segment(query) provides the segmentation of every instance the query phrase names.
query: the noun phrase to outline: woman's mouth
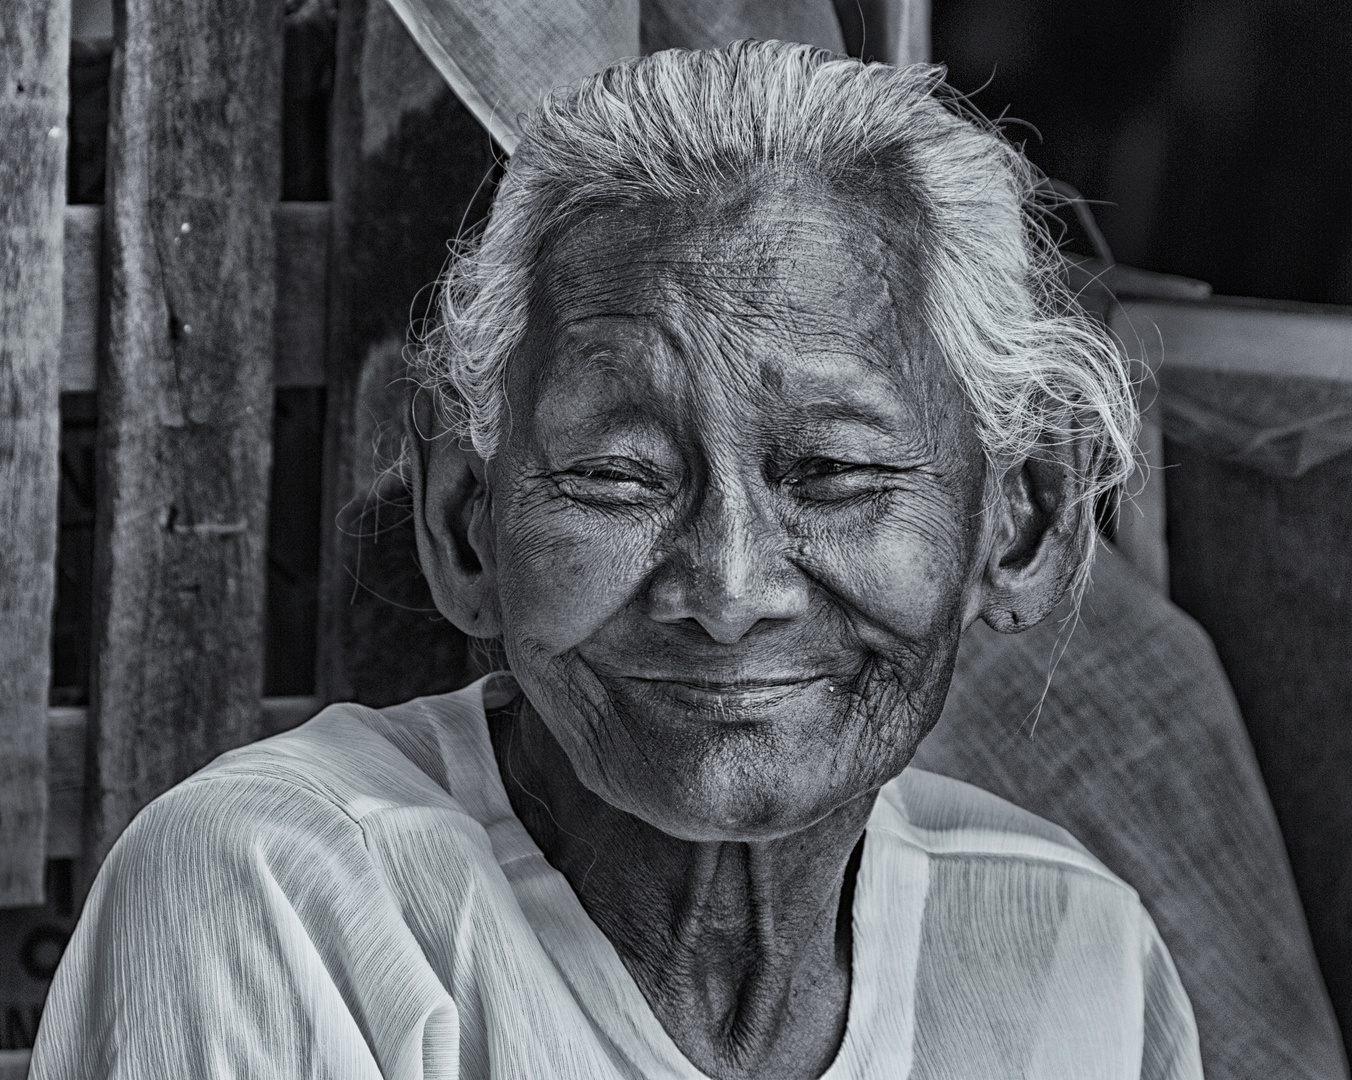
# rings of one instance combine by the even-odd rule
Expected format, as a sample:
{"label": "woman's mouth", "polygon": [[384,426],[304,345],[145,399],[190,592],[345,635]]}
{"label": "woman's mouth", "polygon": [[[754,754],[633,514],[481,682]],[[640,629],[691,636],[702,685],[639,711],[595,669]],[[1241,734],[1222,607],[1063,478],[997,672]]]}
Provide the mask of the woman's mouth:
{"label": "woman's mouth", "polygon": [[650,697],[671,707],[682,708],[693,718],[713,719],[736,723],[762,719],[764,710],[771,709],[817,684],[830,679],[828,675],[811,676],[718,680],[683,677],[632,677],[624,680],[643,697]]}

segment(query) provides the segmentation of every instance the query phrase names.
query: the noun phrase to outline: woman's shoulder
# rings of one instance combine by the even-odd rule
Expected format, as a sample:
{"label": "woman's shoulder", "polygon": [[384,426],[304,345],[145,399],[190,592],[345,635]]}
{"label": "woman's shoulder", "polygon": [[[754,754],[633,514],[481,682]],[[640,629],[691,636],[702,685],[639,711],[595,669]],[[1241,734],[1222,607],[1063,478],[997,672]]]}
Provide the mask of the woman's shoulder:
{"label": "woman's shoulder", "polygon": [[473,756],[473,733],[464,730],[483,723],[481,706],[475,716],[475,700],[469,689],[380,709],[349,703],[332,704],[298,727],[223,754],[152,803],[185,810],[237,798],[240,790],[273,791],[274,798],[258,800],[261,806],[324,802],[355,822],[379,810],[413,806],[436,806],[459,810],[459,797],[474,798],[469,788],[488,781],[481,768],[458,766],[457,758]]}
{"label": "woman's shoulder", "polygon": [[[151,803],[120,836],[98,874],[48,999],[35,1059],[41,1076],[104,1075],[111,1054],[129,1063],[127,1075],[412,1075],[391,1066],[407,1050],[409,1017],[454,1045],[455,1006],[408,925],[409,908],[453,911],[483,891],[498,897],[506,890],[483,828],[396,744],[391,731],[431,729],[437,714],[415,703],[390,710],[332,706],[299,728],[224,755]],[[441,892],[410,897],[401,871],[427,858],[432,835],[441,864],[454,867]]]}
{"label": "woman's shoulder", "polygon": [[1093,857],[1067,831],[969,783],[910,768],[882,789],[870,824],[854,919],[872,955],[883,956],[889,976],[888,995],[907,999],[915,1030],[915,1075],[953,1075],[954,1063],[971,1063],[962,1074],[1056,1076],[1110,1075],[1181,1078],[1201,1076],[1196,1030],[1190,1006],[1168,954],[1137,894]]}
{"label": "woman's shoulder", "polygon": [[958,861],[1017,862],[1055,872],[1071,871],[1090,875],[1135,897],[1134,890],[1104,866],[1069,831],[994,794],[963,781],[912,767],[882,788],[870,827],[885,830],[904,843],[921,849],[929,855]]}
{"label": "woman's shoulder", "polygon": [[231,863],[368,864],[378,849],[404,843],[408,832],[435,828],[447,845],[461,852],[467,863],[493,864],[483,827],[470,810],[490,779],[479,764],[456,759],[473,757],[473,737],[456,731],[477,721],[465,691],[382,709],[347,703],[330,706],[296,728],[225,753],[147,805],[118,839],[100,876],[110,888],[133,865],[132,877],[151,881],[160,867],[167,883],[185,881],[189,867],[200,866],[209,878]]}

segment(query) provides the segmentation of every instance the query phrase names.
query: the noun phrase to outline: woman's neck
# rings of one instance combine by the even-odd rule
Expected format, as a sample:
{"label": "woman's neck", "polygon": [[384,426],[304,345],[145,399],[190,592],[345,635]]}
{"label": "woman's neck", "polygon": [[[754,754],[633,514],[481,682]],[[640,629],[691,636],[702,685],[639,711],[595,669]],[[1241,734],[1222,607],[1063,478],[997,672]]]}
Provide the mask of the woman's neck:
{"label": "woman's neck", "polygon": [[757,1077],[816,1079],[832,1062],[844,1033],[849,994],[852,944],[852,896],[864,829],[876,793],[847,804],[810,828],[781,839],[761,842],[695,842],[677,839],[606,803],[579,782],[565,754],[533,708],[524,705],[489,715],[494,751],[512,807],[551,864],[566,876],[586,911],[614,946],[667,1033],[692,1063],[718,1080]]}

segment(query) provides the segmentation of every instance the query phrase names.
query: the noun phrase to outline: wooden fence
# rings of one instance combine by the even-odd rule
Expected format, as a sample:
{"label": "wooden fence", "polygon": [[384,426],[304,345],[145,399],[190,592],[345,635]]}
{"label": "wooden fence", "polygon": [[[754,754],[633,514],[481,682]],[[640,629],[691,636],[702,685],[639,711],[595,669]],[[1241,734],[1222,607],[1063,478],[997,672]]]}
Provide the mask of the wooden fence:
{"label": "wooden fence", "polygon": [[[86,883],[117,835],[146,802],[224,750],[303,720],[323,701],[351,697],[377,705],[462,683],[475,669],[463,638],[432,617],[409,535],[396,523],[372,537],[354,522],[376,478],[373,459],[398,411],[397,373],[411,309],[446,257],[446,240],[485,210],[496,164],[492,145],[379,0],[344,0],[340,12],[329,153],[330,202],[281,202],[282,0],[122,0],[112,81],[105,206],[65,206],[68,17],[66,0],[7,0],[0,8],[0,128],[6,137],[0,196],[4,248],[0,306],[0,485],[5,494],[0,580],[0,907],[40,903],[46,859],[76,858]],[[1344,402],[1352,385],[1352,317],[1347,312],[1199,301],[1126,303],[1112,324],[1161,373],[1149,453],[1177,464],[1165,484],[1158,474],[1118,533],[1139,566],[1204,619],[1237,683],[1324,959],[1352,962],[1351,875],[1326,866],[1352,835],[1352,795],[1319,798],[1315,782],[1341,790],[1352,761],[1352,724],[1339,694],[1352,701],[1351,664],[1325,674],[1318,725],[1302,727],[1293,716],[1308,699],[1264,704],[1236,673],[1269,645],[1227,621],[1253,583],[1226,577],[1240,549],[1293,616],[1282,628],[1300,641],[1304,617],[1315,650],[1348,646],[1352,597],[1319,592],[1331,577],[1352,578],[1347,455],[1271,492],[1247,482],[1257,526],[1238,539],[1225,523],[1237,504],[1224,469],[1163,438],[1166,405],[1257,377],[1284,394]],[[271,417],[277,388],[326,387],[318,647],[314,696],[263,699],[268,472],[292,467],[272,458]],[[59,393],[98,392],[97,497],[93,573],[94,640],[89,708],[49,708],[50,628],[57,529]],[[1313,484],[1290,520],[1259,520],[1300,484]],[[1302,578],[1301,546],[1324,553],[1323,578]],[[1150,343],[1169,342],[1163,365]]]}
{"label": "wooden fence", "polygon": [[[86,883],[114,839],[145,802],[224,750],[301,719],[316,708],[316,698],[262,701],[266,549],[273,396],[277,387],[328,387],[323,520],[334,521],[370,483],[372,445],[392,411],[373,415],[398,360],[413,296],[435,276],[466,213],[483,212],[493,147],[381,4],[345,3],[340,26],[341,80],[334,93],[332,203],[281,203],[282,0],[213,0],[184,9],[163,0],[124,0],[111,81],[105,206],[64,206],[69,5],[51,0],[15,0],[4,5],[0,121],[8,141],[0,183],[5,278],[0,298],[0,482],[7,496],[0,588],[4,648],[0,661],[0,907],[41,902],[45,860],[79,855]],[[386,701],[465,679],[465,641],[432,619],[407,537],[395,531],[363,546],[353,530],[329,529],[325,538],[318,695]],[[97,500],[93,568],[93,645],[89,709],[49,709],[50,627],[57,528],[60,392],[98,391]],[[393,639],[417,658],[403,666],[382,662]],[[362,582],[354,601],[352,575],[360,556]]]}

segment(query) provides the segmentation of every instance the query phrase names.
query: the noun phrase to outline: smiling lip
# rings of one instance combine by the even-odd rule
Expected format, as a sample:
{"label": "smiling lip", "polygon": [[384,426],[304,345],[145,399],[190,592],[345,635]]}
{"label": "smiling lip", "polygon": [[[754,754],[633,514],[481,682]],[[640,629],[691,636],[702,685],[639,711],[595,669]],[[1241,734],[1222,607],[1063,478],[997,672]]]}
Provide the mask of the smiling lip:
{"label": "smiling lip", "polygon": [[722,682],[668,678],[634,677],[630,681],[642,684],[671,701],[692,707],[732,710],[771,706],[828,677],[821,675],[802,678],[740,680]]}

